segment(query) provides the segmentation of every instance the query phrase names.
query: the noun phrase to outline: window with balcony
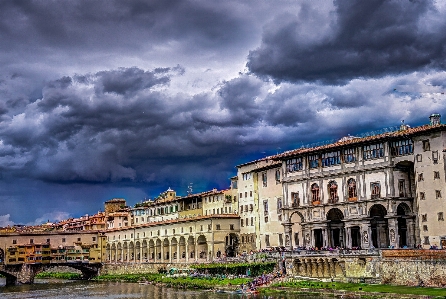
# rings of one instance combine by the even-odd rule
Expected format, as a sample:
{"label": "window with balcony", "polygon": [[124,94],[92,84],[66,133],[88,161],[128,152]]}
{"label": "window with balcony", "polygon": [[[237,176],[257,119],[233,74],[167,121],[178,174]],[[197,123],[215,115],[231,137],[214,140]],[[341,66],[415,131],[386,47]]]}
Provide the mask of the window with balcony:
{"label": "window with balcony", "polygon": [[356,180],[352,178],[350,178],[347,183],[348,183],[348,200],[351,201],[356,201],[357,199],[357,195]]}
{"label": "window with balcony", "polygon": [[371,185],[371,198],[373,199],[380,198],[380,190],[381,192],[380,183],[378,182],[372,182]]}
{"label": "window with balcony", "polygon": [[291,195],[292,207],[299,207],[300,203],[299,194],[299,192],[291,192]]}
{"label": "window with balcony", "polygon": [[[299,158],[295,158],[287,160],[286,162],[286,166],[287,172],[293,172],[302,170],[303,165],[302,163],[302,159],[300,156]],[[280,173],[279,174],[280,176]]]}
{"label": "window with balcony", "polygon": [[338,192],[338,186],[336,182],[337,181],[330,181],[328,184],[329,199],[329,203],[335,203],[339,201]]}
{"label": "window with balcony", "polygon": [[315,183],[311,185],[312,203],[314,205],[319,205],[320,203],[320,191],[319,187],[317,183]]}
{"label": "window with balcony", "polygon": [[399,179],[398,184],[399,196],[402,197],[406,197],[406,195],[405,180],[403,179]]}

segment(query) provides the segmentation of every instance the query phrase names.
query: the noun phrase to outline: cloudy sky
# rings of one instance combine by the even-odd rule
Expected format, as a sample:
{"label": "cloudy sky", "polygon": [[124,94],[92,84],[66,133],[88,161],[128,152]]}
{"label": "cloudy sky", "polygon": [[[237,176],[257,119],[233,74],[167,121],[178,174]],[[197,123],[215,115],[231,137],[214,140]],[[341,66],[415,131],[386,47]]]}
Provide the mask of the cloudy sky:
{"label": "cloudy sky", "polygon": [[446,115],[446,43],[446,6],[444,1],[398,0],[308,0],[241,0],[211,1],[207,0],[123,1],[32,1],[2,0],[0,8],[0,225],[35,223],[94,213],[103,208],[103,202],[114,197],[124,197],[132,205],[146,198],[152,198],[170,186],[183,196],[190,182],[196,192],[229,186],[229,178],[236,174],[235,165],[310,143],[353,135],[399,125],[402,120],[413,126],[427,123],[429,114],[436,112]]}

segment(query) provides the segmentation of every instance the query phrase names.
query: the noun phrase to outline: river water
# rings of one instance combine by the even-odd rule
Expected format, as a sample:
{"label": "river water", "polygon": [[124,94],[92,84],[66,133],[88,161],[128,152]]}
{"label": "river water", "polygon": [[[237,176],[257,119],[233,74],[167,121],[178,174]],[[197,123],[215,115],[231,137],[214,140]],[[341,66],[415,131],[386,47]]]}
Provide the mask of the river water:
{"label": "river water", "polygon": [[204,299],[208,298],[223,299],[241,299],[248,298],[271,299],[328,299],[339,298],[360,299],[362,296],[355,294],[328,294],[324,295],[304,294],[283,294],[270,296],[256,295],[241,295],[229,293],[217,293],[210,291],[205,291],[181,290],[177,289],[151,285],[143,285],[135,283],[102,282],[82,281],[73,281],[36,279],[35,283],[31,285],[27,285],[11,286],[5,287],[5,279],[0,277],[0,299],[72,299],[78,298],[101,299]]}

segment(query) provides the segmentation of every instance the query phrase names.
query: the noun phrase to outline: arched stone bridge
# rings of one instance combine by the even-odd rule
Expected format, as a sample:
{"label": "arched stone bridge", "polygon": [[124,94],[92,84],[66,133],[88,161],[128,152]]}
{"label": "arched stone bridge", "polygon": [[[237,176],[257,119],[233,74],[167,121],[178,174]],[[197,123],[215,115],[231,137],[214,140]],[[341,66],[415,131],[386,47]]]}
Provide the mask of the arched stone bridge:
{"label": "arched stone bridge", "polygon": [[6,285],[25,284],[29,284],[33,283],[36,275],[40,272],[42,272],[54,267],[69,267],[82,271],[82,279],[90,279],[93,277],[97,276],[102,265],[101,263],[69,263],[64,262],[64,263],[35,264],[14,264],[10,265],[0,264],[0,273],[6,277]]}

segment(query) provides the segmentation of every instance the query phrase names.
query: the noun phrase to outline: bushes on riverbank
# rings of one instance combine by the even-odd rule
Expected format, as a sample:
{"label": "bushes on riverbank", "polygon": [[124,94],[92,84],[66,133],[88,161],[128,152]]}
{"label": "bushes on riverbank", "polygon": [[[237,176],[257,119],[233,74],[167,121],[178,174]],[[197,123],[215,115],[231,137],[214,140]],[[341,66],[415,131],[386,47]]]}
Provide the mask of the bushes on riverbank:
{"label": "bushes on riverbank", "polygon": [[223,275],[221,274],[230,275],[245,275],[250,272],[250,276],[259,276],[265,273],[272,273],[277,264],[276,262],[265,262],[263,263],[242,263],[224,264],[220,263],[202,264],[192,265],[189,267],[195,269],[201,273],[206,273],[212,275]]}
{"label": "bushes on riverbank", "polygon": [[46,278],[63,279],[72,280],[77,280],[82,279],[82,275],[80,273],[60,272],[40,272],[34,277],[39,279]]}
{"label": "bushes on riverbank", "polygon": [[297,290],[295,291],[310,290],[334,290],[339,291],[343,290],[351,292],[356,292],[358,291],[370,293],[372,292],[411,295],[423,295],[441,297],[446,297],[446,289],[441,288],[419,287],[402,286],[379,284],[360,284],[352,283],[330,282],[313,281],[303,280],[296,280],[292,281],[275,283],[264,289],[263,291],[267,293],[270,292],[290,291]]}
{"label": "bushes on riverbank", "polygon": [[237,278],[233,279],[209,277],[167,277],[161,274],[145,273],[147,274],[132,274],[110,275],[101,275],[93,279],[99,281],[112,281],[137,282],[148,282],[156,284],[160,283],[172,287],[206,289],[211,289],[217,287],[237,287],[243,283],[245,284],[252,280],[247,278]]}

